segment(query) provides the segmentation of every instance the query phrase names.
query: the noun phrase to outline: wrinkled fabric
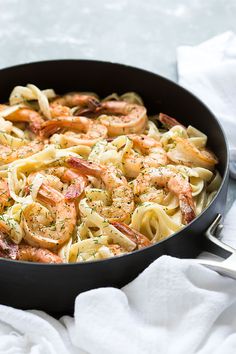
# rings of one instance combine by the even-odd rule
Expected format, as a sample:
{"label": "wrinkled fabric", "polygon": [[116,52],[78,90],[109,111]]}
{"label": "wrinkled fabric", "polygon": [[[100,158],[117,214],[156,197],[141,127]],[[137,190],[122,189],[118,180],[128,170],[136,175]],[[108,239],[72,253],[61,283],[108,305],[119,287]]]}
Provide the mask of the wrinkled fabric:
{"label": "wrinkled fabric", "polygon": [[231,177],[236,178],[236,106],[235,102],[236,92],[236,36],[233,32],[228,31],[204,42],[196,46],[180,46],[177,50],[177,63],[179,84],[183,86],[195,94],[199,98],[209,107],[219,120],[228,139],[231,152],[230,167]]}
{"label": "wrinkled fabric", "polygon": [[140,354],[173,353],[177,354],[206,353],[228,354],[235,353],[236,345],[236,281],[232,280],[189,260],[181,260],[164,255],[153,263],[133,281],[122,289],[108,288],[102,288],[89,291],[79,295],[76,300],[74,318],[65,315],[58,321],[40,311],[23,311],[0,305],[0,353],[65,354],[70,353],[87,354],[110,354],[131,353]]}

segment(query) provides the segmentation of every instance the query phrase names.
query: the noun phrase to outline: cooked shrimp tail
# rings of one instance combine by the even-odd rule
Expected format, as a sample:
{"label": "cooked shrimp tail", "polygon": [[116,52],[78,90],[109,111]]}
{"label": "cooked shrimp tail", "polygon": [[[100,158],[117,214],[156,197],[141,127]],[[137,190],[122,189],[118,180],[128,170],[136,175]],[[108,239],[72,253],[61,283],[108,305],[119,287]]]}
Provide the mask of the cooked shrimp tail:
{"label": "cooked shrimp tail", "polygon": [[54,100],[53,99],[53,104],[59,104],[63,106],[74,107],[76,106],[87,107],[91,110],[89,111],[94,111],[100,104],[99,100],[95,96],[87,94],[85,94],[77,92],[73,92],[65,95],[61,97],[59,97]]}
{"label": "cooked shrimp tail", "polygon": [[183,215],[183,217],[185,224],[187,224],[191,222],[196,216],[195,210],[195,206],[194,208],[192,197],[191,197],[181,194],[179,197],[180,208]]}
{"label": "cooked shrimp tail", "polygon": [[182,214],[184,223],[187,224],[191,222],[195,217],[196,216],[194,203],[192,193],[191,187],[188,181],[180,174],[175,174],[169,179],[168,183],[168,187],[174,194],[178,196],[179,200],[180,209]]}
{"label": "cooked shrimp tail", "polygon": [[55,206],[63,199],[62,194],[53,188],[43,183],[40,188],[38,193],[38,197],[42,202],[52,205],[50,206]]}
{"label": "cooked shrimp tail", "polygon": [[89,118],[83,117],[76,117],[72,116],[70,117],[59,117],[56,119],[50,120],[45,122],[42,126],[41,135],[44,137],[48,137],[53,134],[63,129],[70,130],[75,130],[84,132],[88,127],[90,122]]}
{"label": "cooked shrimp tail", "polygon": [[180,123],[174,118],[171,117],[166,114],[162,113],[160,113],[158,119],[163,125],[165,128],[170,129],[175,126],[178,125],[182,126],[184,128],[186,127]]}
{"label": "cooked shrimp tail", "polygon": [[[29,186],[32,184],[33,180],[36,176],[39,173],[45,177],[45,183],[43,183],[39,192],[39,196],[41,199],[44,198],[44,202],[46,202],[52,205],[56,205],[57,202],[61,200],[61,193],[57,191],[63,189],[63,185],[62,182],[68,184],[65,194],[65,200],[76,200],[83,192],[88,183],[87,177],[81,174],[77,171],[68,168],[63,166],[57,167],[52,167],[45,170],[41,170],[30,174],[27,179],[28,184],[25,189],[26,193],[28,194],[30,190]],[[55,188],[56,192],[52,189],[49,187]],[[59,197],[58,201],[56,197]]]}
{"label": "cooked shrimp tail", "polygon": [[78,173],[76,170],[76,172],[69,169],[68,169],[62,177],[62,180],[66,181],[71,182],[66,192],[65,197],[66,200],[76,200],[84,191],[88,183],[87,177]]}
{"label": "cooked shrimp tail", "polygon": [[117,222],[116,220],[116,222],[112,222],[112,225],[117,228],[117,229],[123,233],[128,237],[136,244],[138,249],[146,247],[150,245],[151,245],[151,243],[148,238],[139,232],[131,228],[126,224],[121,222]]}

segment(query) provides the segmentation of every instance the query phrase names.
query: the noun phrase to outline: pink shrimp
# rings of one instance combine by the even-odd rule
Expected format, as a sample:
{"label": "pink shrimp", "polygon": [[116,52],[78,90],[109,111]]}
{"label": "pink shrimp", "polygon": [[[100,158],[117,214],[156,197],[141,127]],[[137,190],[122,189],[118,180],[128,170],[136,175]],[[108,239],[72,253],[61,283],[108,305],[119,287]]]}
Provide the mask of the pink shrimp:
{"label": "pink shrimp", "polygon": [[19,159],[25,158],[34,154],[42,150],[44,147],[45,142],[44,141],[39,139],[36,139],[24,145],[17,148],[11,148],[10,146],[0,145],[0,165],[7,164]]}
{"label": "pink shrimp", "polygon": [[71,115],[71,111],[69,107],[60,105],[61,104],[51,103],[50,105],[50,109],[51,117],[53,118],[69,116]]}
{"label": "pink shrimp", "polygon": [[123,221],[129,219],[134,207],[133,195],[132,190],[124,176],[116,169],[111,166],[107,167],[90,162],[74,157],[70,157],[67,161],[68,165],[79,171],[81,174],[93,176],[102,180],[107,190],[111,195],[111,205],[105,205],[102,203],[96,204],[96,201],[93,206],[99,214],[106,218],[110,221]]}
{"label": "pink shrimp", "polygon": [[29,127],[36,135],[40,131],[41,127],[44,122],[44,120],[40,114],[36,111],[29,108],[21,108],[5,117],[5,119],[10,121],[13,122],[25,122],[29,123]]}
{"label": "pink shrimp", "polygon": [[142,133],[145,129],[147,123],[147,119],[146,108],[140,105],[128,103],[124,101],[107,101],[101,103],[100,107],[96,108],[96,113],[102,114],[99,118],[100,122],[107,127],[108,131],[108,135],[112,137],[127,134],[138,133]]}
{"label": "pink shrimp", "polygon": [[6,234],[0,232],[0,257],[15,260],[34,262],[47,263],[62,263],[62,259],[54,253],[46,249],[42,248],[38,248],[23,244],[18,245],[12,242]]}
{"label": "pink shrimp", "polygon": [[57,104],[62,106],[73,107],[78,106],[83,107],[87,107],[91,110],[93,111],[94,110],[100,105],[99,101],[94,95],[86,94],[78,92],[72,92],[67,94],[66,94],[53,100],[52,104],[55,106]]}
{"label": "pink shrimp", "polygon": [[40,247],[52,250],[57,249],[67,242],[72,235],[76,224],[76,210],[75,201],[67,200],[64,195],[55,189],[43,183],[40,188],[36,199],[48,207],[48,212],[38,203],[33,203],[26,207],[23,212],[23,225],[25,233],[24,239],[32,246],[36,247]]}
{"label": "pink shrimp", "polygon": [[177,136],[172,138],[175,144],[174,147],[167,152],[167,156],[171,161],[189,166],[196,166],[201,167],[212,170],[218,162],[218,160],[214,153],[210,151],[205,148],[198,148],[192,143],[188,140]]}
{"label": "pink shrimp", "polygon": [[145,135],[128,135],[128,137],[133,143],[133,147],[138,149],[144,156],[137,153],[132,150],[124,156],[123,166],[124,166],[126,173],[127,177],[137,177],[140,172],[142,168],[153,167],[165,166],[168,162],[167,154],[160,142],[156,141],[156,140]]}
{"label": "pink shrimp", "polygon": [[167,188],[177,196],[179,200],[180,209],[181,211],[184,223],[188,223],[192,221],[195,217],[195,207],[193,198],[192,193],[191,185],[189,184],[188,180],[183,177],[182,174],[174,172],[171,168],[167,167],[160,167],[158,168],[147,168],[138,176],[134,182],[134,194],[139,195],[144,193],[150,189],[150,187],[154,186],[163,187]]}
{"label": "pink shrimp", "polygon": [[66,190],[65,195],[65,200],[76,200],[83,192],[85,188],[88,183],[87,176],[81,175],[78,171],[61,166],[57,167],[51,167],[44,170],[40,170],[32,173],[28,176],[27,180],[28,184],[27,189],[29,192],[30,186],[38,173],[45,175],[46,184],[53,188],[59,190],[63,188],[61,181],[69,184]]}
{"label": "pink shrimp", "polygon": [[[53,134],[62,130],[69,130],[69,132],[65,133],[64,136],[68,146],[78,145],[82,145],[93,146],[97,142],[102,139],[106,138],[107,134],[107,128],[103,125],[97,122],[85,117],[79,117],[72,116],[68,117],[60,117],[56,119],[48,121],[44,123],[42,129],[41,134],[43,137],[47,137]],[[73,131],[78,132],[73,134]]]}
{"label": "pink shrimp", "polygon": [[28,245],[19,245],[17,257],[17,260],[32,262],[47,263],[51,263],[58,264],[63,262],[61,258],[59,256],[52,252],[46,249],[42,248],[33,247]]}
{"label": "pink shrimp", "polygon": [[175,126],[178,125],[182,126],[184,128],[186,127],[180,123],[174,118],[171,117],[166,114],[162,113],[160,113],[158,119],[163,125],[165,128],[170,129]]}
{"label": "pink shrimp", "polygon": [[112,225],[127,236],[129,238],[136,244],[138,249],[140,249],[148,246],[152,244],[151,243],[148,238],[139,232],[131,228],[127,225],[121,222],[112,222]]}

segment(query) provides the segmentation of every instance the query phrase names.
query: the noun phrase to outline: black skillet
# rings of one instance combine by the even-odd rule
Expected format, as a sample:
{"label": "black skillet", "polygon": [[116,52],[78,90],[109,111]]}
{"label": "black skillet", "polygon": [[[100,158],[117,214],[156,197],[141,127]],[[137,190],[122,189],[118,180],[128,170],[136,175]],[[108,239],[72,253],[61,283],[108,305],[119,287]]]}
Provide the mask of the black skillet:
{"label": "black skillet", "polygon": [[[97,93],[102,97],[114,92],[121,94],[128,91],[135,91],[141,95],[149,114],[160,112],[166,113],[174,117],[186,125],[190,124],[207,134],[209,145],[219,158],[220,162],[218,168],[223,178],[221,186],[215,198],[204,212],[183,229],[164,240],[147,248],[125,255],[106,260],[85,263],[54,265],[31,263],[0,259],[0,303],[24,309],[40,309],[58,315],[72,312],[75,298],[79,293],[93,288],[110,286],[121,287],[133,279],[152,262],[157,258],[164,254],[182,258],[196,258],[202,250],[208,250],[230,260],[236,255],[229,257],[233,250],[219,241],[214,235],[218,235],[221,227],[219,214],[223,214],[226,201],[228,178],[228,168],[229,158],[226,140],[220,125],[214,116],[203,103],[187,91],[174,83],[156,74],[139,69],[123,65],[106,62],[82,60],[56,60],[52,61],[39,62],[16,66],[0,70],[0,97],[2,102],[7,101],[13,86],[33,83],[42,89],[49,88],[54,88],[57,93],[64,93],[72,91],[92,91]],[[204,261],[207,265],[215,268],[223,273],[228,272],[232,277],[236,272],[232,272],[232,267],[227,260],[222,263]],[[215,220],[213,226],[206,232],[209,227]]]}

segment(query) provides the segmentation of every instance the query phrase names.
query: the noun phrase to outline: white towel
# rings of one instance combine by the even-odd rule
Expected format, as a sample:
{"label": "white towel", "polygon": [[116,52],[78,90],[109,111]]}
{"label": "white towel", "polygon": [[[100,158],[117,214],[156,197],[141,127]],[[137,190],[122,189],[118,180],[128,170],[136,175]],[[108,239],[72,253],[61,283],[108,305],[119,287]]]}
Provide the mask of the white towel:
{"label": "white towel", "polygon": [[0,353],[9,354],[27,353],[38,354],[67,354],[76,353],[83,354],[87,353],[96,354],[186,354],[199,353],[234,354],[236,347],[236,281],[218,274],[188,260],[181,260],[167,256],[163,256],[153,263],[137,278],[121,290],[110,288],[102,288],[86,292],[77,297],[75,305],[75,319],[67,316],[57,321],[41,312],[16,310],[5,306],[0,306]]}
{"label": "white towel", "polygon": [[236,95],[236,35],[232,32],[228,31],[205,42],[195,47],[186,46],[182,46],[178,48],[177,52],[179,83],[191,91],[203,101],[215,114],[223,126],[229,142],[231,153],[231,160],[230,168],[232,177],[236,178],[236,105],[235,101]]}
{"label": "white towel", "polygon": [[[120,290],[112,288],[100,288],[79,295],[76,300],[74,318],[64,316],[59,322],[41,311],[23,311],[0,305],[0,353],[9,354],[55,354],[121,354],[190,354],[194,353],[205,354],[234,354],[236,350],[236,281],[218,274],[190,260],[184,260],[163,256],[150,265],[143,273],[132,282]],[[236,90],[236,38],[233,33],[228,32],[196,47],[182,47],[178,49],[178,66],[180,82],[201,98],[215,113],[223,123],[232,146],[235,140],[232,134],[236,133],[234,119],[236,108],[234,101]],[[226,217],[224,236],[230,244],[236,246],[234,221],[236,212],[236,203]]]}

